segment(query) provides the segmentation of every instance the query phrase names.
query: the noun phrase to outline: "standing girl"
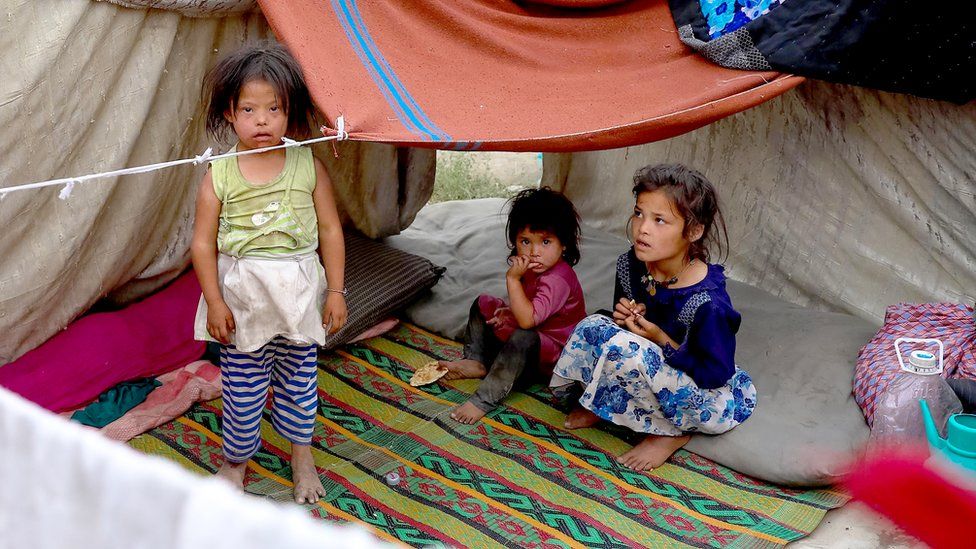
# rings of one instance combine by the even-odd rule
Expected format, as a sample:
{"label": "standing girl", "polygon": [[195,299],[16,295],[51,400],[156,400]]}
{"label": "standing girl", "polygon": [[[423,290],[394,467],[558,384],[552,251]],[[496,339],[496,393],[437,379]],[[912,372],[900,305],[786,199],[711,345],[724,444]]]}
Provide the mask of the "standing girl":
{"label": "standing girl", "polygon": [[485,378],[471,398],[452,412],[451,417],[464,424],[472,424],[494,409],[511,391],[516,382],[536,377],[549,378],[554,363],[573,328],[585,315],[583,292],[572,266],[579,262],[579,218],[571,202],[562,194],[546,188],[524,190],[513,198],[506,229],[508,242],[511,250],[506,278],[509,302],[495,296],[481,295],[471,306],[465,339],[464,359],[440,364],[448,370],[446,378]]}
{"label": "standing girl", "polygon": [[709,250],[716,221],[728,241],[714,186],[701,174],[678,164],[642,167],[635,175],[633,191],[636,201],[629,231],[634,246],[617,260],[613,320],[601,315],[588,316],[575,329],[555,368],[551,386],[558,397],[582,392],[577,409],[568,416],[565,427],[572,429],[590,426],[602,419],[648,435],[643,441],[618,458],[623,464],[641,472],[660,466],[695,433],[721,434],[749,418],[756,404],[756,392],[749,375],[734,364],[735,336],[741,321],[726,291],[723,266],[709,263]]}
{"label": "standing girl", "polygon": [[[269,384],[273,392],[272,426],[290,443],[295,502],[316,502],[324,493],[309,447],[317,408],[317,345],[325,343],[326,329],[334,333],[344,324],[347,314],[344,285],[344,242],[330,180],[323,166],[307,147],[291,147],[213,161],[199,188],[191,255],[203,293],[195,324],[195,338],[221,342],[220,360],[223,403],[223,449],[225,461],[218,473],[242,488],[248,460],[258,451],[261,442],[260,425]],[[251,47],[238,51],[219,62],[205,78],[205,96],[209,97],[206,128],[218,140],[230,127],[239,141],[233,150],[244,151],[282,144],[284,135],[305,138],[314,110],[298,63],[281,47]]]}

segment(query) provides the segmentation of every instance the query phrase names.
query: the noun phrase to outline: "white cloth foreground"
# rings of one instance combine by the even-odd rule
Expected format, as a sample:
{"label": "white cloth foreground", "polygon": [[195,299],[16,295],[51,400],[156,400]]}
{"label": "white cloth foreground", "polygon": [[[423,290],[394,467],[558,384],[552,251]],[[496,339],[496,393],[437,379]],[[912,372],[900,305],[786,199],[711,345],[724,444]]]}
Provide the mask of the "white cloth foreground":
{"label": "white cloth foreground", "polygon": [[10,392],[0,388],[0,549],[27,547],[34,549],[56,548],[197,549],[292,547],[378,547],[382,544],[360,527],[331,525],[314,521],[299,506],[289,507],[237,493],[218,478],[200,478],[163,459],[146,456],[49,413]]}

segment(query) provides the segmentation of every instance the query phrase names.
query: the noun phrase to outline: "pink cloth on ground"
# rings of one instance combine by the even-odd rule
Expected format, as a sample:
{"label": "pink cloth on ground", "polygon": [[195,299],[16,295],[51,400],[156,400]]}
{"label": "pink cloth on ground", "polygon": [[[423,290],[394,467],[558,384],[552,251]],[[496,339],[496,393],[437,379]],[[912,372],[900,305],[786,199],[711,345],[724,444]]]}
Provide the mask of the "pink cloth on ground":
{"label": "pink cloth on ground", "polygon": [[396,327],[399,323],[398,318],[389,317],[379,322],[349,341],[351,343],[368,339],[382,335]]}
{"label": "pink cloth on ground", "polygon": [[[143,403],[139,404],[120,418],[103,428],[101,432],[109,438],[121,441],[127,441],[181,415],[196,402],[211,400],[221,396],[220,368],[207,361],[195,361],[178,370],[162,375],[157,378],[163,385],[152,392]],[[351,342],[363,340],[382,335],[398,325],[399,319],[391,317],[379,322],[355,338]]]}
{"label": "pink cloth on ground", "polygon": [[127,441],[181,415],[196,402],[211,400],[221,396],[220,368],[207,361],[195,361],[175,371],[162,375],[157,378],[163,385],[150,393],[146,400],[129,411],[120,418],[100,430],[108,438],[120,441]]}
{"label": "pink cloth on ground", "polygon": [[[533,307],[533,316],[537,326],[533,329],[540,335],[540,348],[539,365],[544,374],[551,374],[552,368],[574,328],[586,315],[583,291],[574,271],[570,265],[561,259],[555,266],[540,274],[526,272],[522,279],[523,288]],[[504,299],[488,295],[481,295],[478,299],[479,310],[486,320],[493,318],[498,308],[510,306]],[[500,324],[493,327],[494,334],[502,341],[507,341],[518,326],[514,317],[510,313],[504,315]]]}
{"label": "pink cloth on ground", "polygon": [[118,311],[90,314],[79,319],[43,344],[14,361],[0,368],[0,385],[52,411],[58,412],[85,405],[106,390],[126,380],[163,374],[197,359],[204,353],[205,344],[193,340],[193,326],[200,290],[194,272],[188,271],[157,293]]}

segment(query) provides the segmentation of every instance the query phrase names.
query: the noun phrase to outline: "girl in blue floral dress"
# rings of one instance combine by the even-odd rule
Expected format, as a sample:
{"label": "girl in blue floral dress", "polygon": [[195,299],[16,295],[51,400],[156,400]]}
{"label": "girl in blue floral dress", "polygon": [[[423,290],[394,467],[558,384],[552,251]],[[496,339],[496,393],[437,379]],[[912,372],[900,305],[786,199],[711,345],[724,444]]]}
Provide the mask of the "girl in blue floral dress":
{"label": "girl in blue floral dress", "polygon": [[691,433],[722,434],[749,418],[756,404],[756,391],[749,375],[734,364],[735,338],[741,319],[726,290],[723,266],[709,263],[709,244],[722,245],[715,233],[719,230],[727,243],[727,235],[714,188],[702,174],[680,165],[658,165],[641,168],[634,176],[635,208],[628,227],[633,247],[617,259],[613,318],[599,314],[589,316],[577,325],[554,369],[551,388],[558,397],[580,394],[578,407],[566,419],[567,429],[589,427],[603,419],[648,435],[645,439],[618,459],[626,466],[643,472],[658,467],[689,440]]}

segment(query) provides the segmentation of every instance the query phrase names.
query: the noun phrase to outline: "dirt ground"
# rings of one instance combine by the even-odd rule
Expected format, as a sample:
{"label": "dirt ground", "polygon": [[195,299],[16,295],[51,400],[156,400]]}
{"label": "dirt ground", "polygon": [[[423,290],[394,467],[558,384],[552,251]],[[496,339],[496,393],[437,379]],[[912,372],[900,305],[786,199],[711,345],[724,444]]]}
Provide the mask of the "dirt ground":
{"label": "dirt ground", "polygon": [[890,522],[857,503],[850,503],[841,508],[829,512],[815,531],[809,536],[786,546],[791,548],[816,549],[922,549],[926,546],[903,532]]}

